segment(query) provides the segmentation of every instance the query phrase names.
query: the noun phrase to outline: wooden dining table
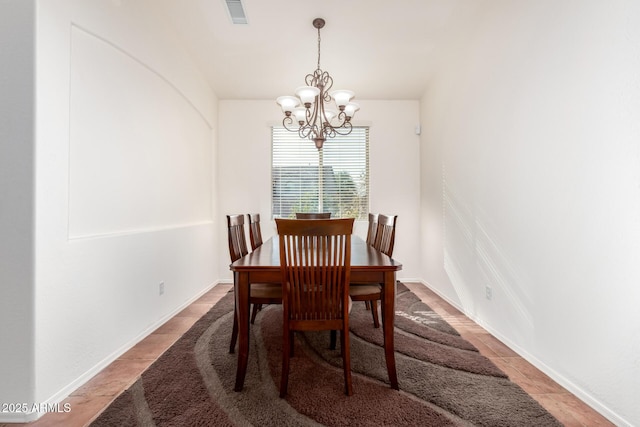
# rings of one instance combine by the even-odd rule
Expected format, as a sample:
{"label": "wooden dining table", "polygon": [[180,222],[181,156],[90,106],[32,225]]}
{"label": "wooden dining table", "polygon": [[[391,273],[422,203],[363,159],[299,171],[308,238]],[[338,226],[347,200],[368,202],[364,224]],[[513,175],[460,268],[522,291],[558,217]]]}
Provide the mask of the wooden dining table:
{"label": "wooden dining table", "polygon": [[[249,349],[250,283],[281,283],[282,277],[280,268],[279,240],[277,234],[265,242],[249,254],[232,263],[229,267],[233,273],[236,310],[238,326],[238,358],[234,391],[242,391],[248,363]],[[399,389],[396,370],[394,346],[394,328],[396,285],[396,272],[402,269],[402,264],[369,245],[360,237],[353,235],[351,241],[351,281],[355,283],[377,283],[382,284],[382,298],[381,305],[385,356],[390,386],[395,389]]]}

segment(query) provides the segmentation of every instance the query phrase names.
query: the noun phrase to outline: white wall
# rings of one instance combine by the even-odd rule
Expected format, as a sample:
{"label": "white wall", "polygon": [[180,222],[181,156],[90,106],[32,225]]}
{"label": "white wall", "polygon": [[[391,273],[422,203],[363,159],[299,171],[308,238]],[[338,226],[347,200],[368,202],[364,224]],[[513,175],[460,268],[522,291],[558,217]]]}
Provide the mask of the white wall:
{"label": "white wall", "polygon": [[0,76],[0,343],[0,402],[27,402],[33,399],[34,369],[34,286],[34,163],[35,135],[33,123],[35,108],[34,102],[35,84],[35,2],[18,0],[0,0],[0,50],[3,67]]}
{"label": "white wall", "polygon": [[[424,132],[421,143],[423,275],[429,284],[502,340],[619,425],[640,425],[640,362],[640,261],[640,72],[640,5],[629,1],[517,1],[482,1],[477,13],[453,29],[443,50],[438,67],[420,104]],[[487,284],[494,290],[491,301],[484,297]]]}
{"label": "white wall", "polygon": [[[398,215],[396,241],[394,257],[403,263],[403,270],[398,273],[399,278],[416,278],[420,276],[418,234],[420,201],[419,138],[415,133],[419,115],[419,101],[385,101],[357,100],[361,107],[353,121],[355,125],[361,124],[370,125],[370,211]],[[275,235],[275,224],[271,219],[271,126],[280,124],[282,120],[280,107],[272,100],[260,101],[220,100],[219,105],[219,173],[218,214],[221,219],[217,225],[219,233],[226,233],[225,214],[260,212],[263,223],[262,230],[264,239]],[[220,276],[230,280],[229,257],[220,256]],[[356,222],[355,233],[366,238],[367,225],[366,221]],[[221,239],[218,251],[228,254],[227,240]]]}
{"label": "white wall", "polygon": [[[584,0],[515,2],[495,0],[478,2],[478,13],[466,17],[451,32],[423,101],[361,101],[358,122],[371,125],[371,211],[399,214],[396,258],[405,264],[399,278],[423,277],[429,285],[565,386],[619,424],[640,424],[640,410],[634,400],[640,391],[640,334],[638,241],[640,237],[640,83],[640,11],[634,2]],[[229,278],[224,214],[258,212],[270,218],[270,125],[280,122],[280,110],[274,101],[218,101],[148,1],[0,0],[0,44],[4,60],[12,64],[0,77],[0,204],[0,342],[2,346],[0,401],[42,402],[59,400],[219,278]],[[274,234],[273,223],[264,223],[265,238]],[[27,419],[2,413],[0,422]],[[424,134],[419,139],[413,131],[420,120]],[[158,296],[158,282],[165,281],[166,295]],[[493,288],[493,299],[485,299],[485,285]],[[359,223],[355,231],[364,237],[367,225]]]}
{"label": "white wall", "polygon": [[[9,99],[16,127],[9,135],[11,145],[2,144],[2,174],[6,157],[15,160],[8,169],[12,181],[0,183],[4,202],[13,202],[8,219],[2,213],[2,255],[10,245],[20,260],[8,272],[2,267],[2,363],[0,367],[0,401],[42,403],[58,401],[212,285],[218,277],[215,188],[217,100],[161,16],[155,16],[152,1],[66,0],[32,2],[0,2],[3,27],[15,42],[4,42],[12,51]],[[0,422],[32,419],[36,414],[1,414]],[[159,282],[165,283],[165,295],[159,296]],[[36,154],[32,154],[34,127],[36,134]],[[5,240],[4,228],[16,226],[15,231],[8,232]],[[35,198],[33,194],[33,164],[35,164]],[[17,327],[5,335],[5,325]],[[36,111],[33,107],[34,70]]]}

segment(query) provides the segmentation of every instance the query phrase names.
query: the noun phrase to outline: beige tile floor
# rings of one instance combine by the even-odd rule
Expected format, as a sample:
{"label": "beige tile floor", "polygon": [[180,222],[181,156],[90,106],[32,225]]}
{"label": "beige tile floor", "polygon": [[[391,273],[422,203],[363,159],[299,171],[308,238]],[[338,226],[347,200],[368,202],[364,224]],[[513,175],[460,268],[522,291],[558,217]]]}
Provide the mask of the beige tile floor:
{"label": "beige tile floor", "polygon": [[[67,413],[48,413],[35,422],[24,424],[4,424],[0,427],[28,426],[33,427],[78,427],[87,425],[124,390],[130,386],[141,374],[148,367],[222,297],[230,289],[230,285],[218,285],[155,331],[74,392],[63,403],[71,404],[71,411]],[[407,282],[407,286],[438,314],[459,331],[462,336],[476,346],[481,353],[489,358],[507,374],[511,380],[518,384],[567,427],[613,426],[614,425],[515,353],[436,294],[420,284]]]}

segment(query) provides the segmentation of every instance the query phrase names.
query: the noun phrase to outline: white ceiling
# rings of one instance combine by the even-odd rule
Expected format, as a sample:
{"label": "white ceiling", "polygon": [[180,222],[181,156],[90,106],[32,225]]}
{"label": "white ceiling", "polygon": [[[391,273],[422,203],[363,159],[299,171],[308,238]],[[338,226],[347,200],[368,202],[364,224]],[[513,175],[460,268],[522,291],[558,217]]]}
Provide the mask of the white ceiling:
{"label": "white ceiling", "polygon": [[456,15],[480,2],[462,0],[242,0],[248,21],[246,25],[232,25],[224,0],[160,0],[156,3],[175,27],[178,34],[220,99],[273,99],[281,95],[292,95],[297,86],[303,86],[305,75],[314,71],[317,65],[317,31],[312,25],[313,18],[320,17],[326,20],[326,25],[321,31],[321,68],[330,73],[334,80],[334,89],[349,89],[355,91],[356,99],[419,99],[424,93],[430,71],[433,67],[438,43]]}

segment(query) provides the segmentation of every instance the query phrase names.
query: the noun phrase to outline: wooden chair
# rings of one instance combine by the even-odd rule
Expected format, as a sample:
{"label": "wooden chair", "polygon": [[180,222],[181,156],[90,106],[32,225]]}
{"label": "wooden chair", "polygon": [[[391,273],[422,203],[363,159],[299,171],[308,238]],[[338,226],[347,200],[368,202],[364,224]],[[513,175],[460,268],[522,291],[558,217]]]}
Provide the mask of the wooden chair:
{"label": "wooden chair", "polygon": [[[253,251],[257,248],[263,244],[262,235],[260,225],[260,214],[254,213],[256,214],[247,214],[248,221],[249,225],[249,229],[250,243]],[[254,324],[257,314],[262,308],[262,304],[254,303],[253,305],[251,319],[251,324]]]}
{"label": "wooden chair", "polygon": [[[373,240],[373,247],[391,257],[393,252],[395,237],[395,231],[397,215],[389,216],[380,214],[375,216],[377,220],[377,225],[374,239]],[[353,301],[364,301],[371,310],[373,319],[374,327],[379,329],[380,323],[378,313],[378,306],[377,301],[381,300],[381,285],[375,284],[350,284],[350,296]],[[371,229],[372,214],[369,214],[369,229]],[[335,340],[332,336],[331,344],[333,349]],[[366,241],[369,241],[369,233]]]}
{"label": "wooden chair", "polygon": [[320,213],[296,213],[296,219],[330,219],[332,213],[328,212],[322,212]]}
{"label": "wooden chair", "polygon": [[254,214],[247,214],[249,224],[249,228],[250,242],[253,252],[257,247],[261,246],[263,242],[260,224],[260,214],[256,213]]}
{"label": "wooden chair", "polygon": [[374,245],[377,232],[378,220],[378,214],[368,213],[368,230],[366,239],[366,243],[372,246]]}
{"label": "wooden chair", "polygon": [[[227,215],[228,235],[229,248],[231,263],[248,254],[244,228],[244,215]],[[249,303],[254,305],[254,313],[250,322],[254,323],[255,317],[256,305],[269,304],[280,304],[282,300],[282,290],[280,284],[269,284],[251,283]],[[238,335],[237,312],[234,305],[234,320],[231,339],[229,352],[234,353]]]}
{"label": "wooden chair", "polygon": [[380,214],[378,217],[378,226],[375,241],[373,247],[392,258],[395,240],[395,234],[397,218],[397,215],[389,216]]}
{"label": "wooden chair", "polygon": [[[366,242],[368,245],[373,246],[374,245],[377,232],[378,220],[378,214],[368,213],[368,229],[367,233]],[[366,309],[369,310],[371,305],[368,299],[365,302]],[[362,284],[355,284],[353,283],[349,286],[362,286]],[[375,321],[375,316],[374,319],[374,325],[380,323]],[[353,291],[359,293],[362,289]]]}
{"label": "wooden chair", "polygon": [[354,218],[327,220],[298,220],[276,219],[279,237],[280,255],[283,289],[283,322],[282,373],[280,389],[280,397],[284,397],[287,393],[290,359],[293,353],[294,341],[294,331],[339,330],[341,334],[341,350],[343,361],[345,392],[349,396],[353,394],[350,359],[349,326],[349,308],[350,302],[348,290],[350,275],[351,241]]}

